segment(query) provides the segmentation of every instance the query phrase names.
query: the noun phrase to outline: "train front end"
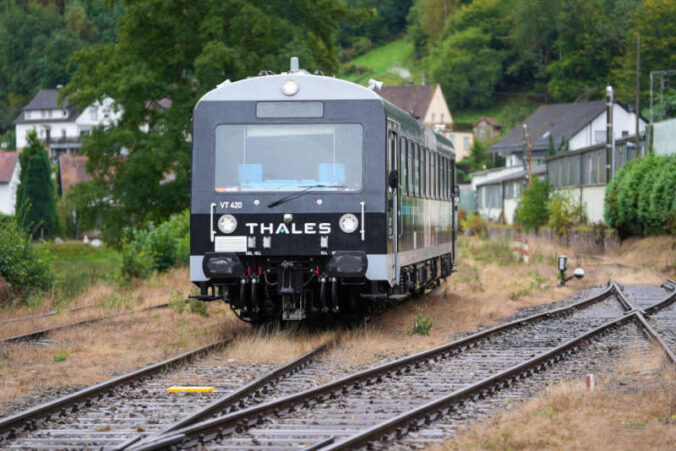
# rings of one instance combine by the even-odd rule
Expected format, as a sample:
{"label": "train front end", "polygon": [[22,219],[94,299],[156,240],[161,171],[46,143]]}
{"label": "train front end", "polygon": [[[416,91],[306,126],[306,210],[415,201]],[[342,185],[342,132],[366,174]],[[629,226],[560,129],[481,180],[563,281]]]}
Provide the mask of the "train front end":
{"label": "train front end", "polygon": [[298,320],[359,312],[358,298],[349,294],[369,281],[387,280],[387,243],[385,237],[385,115],[382,100],[370,90],[341,80],[293,70],[288,73],[255,77],[233,83],[226,82],[200,99],[194,111],[190,270],[192,282],[200,288],[199,298],[205,300],[221,299],[229,303],[238,316],[245,321]]}

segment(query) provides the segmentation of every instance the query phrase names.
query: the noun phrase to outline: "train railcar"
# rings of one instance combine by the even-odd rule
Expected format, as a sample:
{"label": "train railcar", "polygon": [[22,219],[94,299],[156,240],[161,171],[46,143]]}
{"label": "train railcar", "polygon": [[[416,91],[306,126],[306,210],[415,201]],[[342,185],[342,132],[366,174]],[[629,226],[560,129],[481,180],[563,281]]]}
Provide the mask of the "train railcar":
{"label": "train railcar", "polygon": [[297,59],[292,58],[291,71],[280,74],[265,73],[236,82],[226,81],[200,99],[194,110],[191,201],[191,281],[201,289],[197,299],[227,301],[240,319],[256,323],[273,320],[297,321],[309,319],[328,322],[332,318],[355,318],[424,290],[452,274],[456,259],[457,199],[454,151],[450,141],[378,95],[377,91],[346,81],[298,69]]}

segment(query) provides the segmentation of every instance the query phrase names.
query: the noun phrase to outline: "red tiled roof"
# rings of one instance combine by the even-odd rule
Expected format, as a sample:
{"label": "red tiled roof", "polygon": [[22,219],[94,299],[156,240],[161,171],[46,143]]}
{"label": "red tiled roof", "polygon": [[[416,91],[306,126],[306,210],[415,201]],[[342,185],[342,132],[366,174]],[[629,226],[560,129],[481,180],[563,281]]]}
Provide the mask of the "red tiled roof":
{"label": "red tiled roof", "polygon": [[9,183],[11,179],[18,160],[18,152],[0,152],[0,183]]}
{"label": "red tiled roof", "polygon": [[86,167],[88,160],[88,156],[74,156],[64,155],[59,158],[59,163],[62,189],[64,193],[70,189],[70,187],[76,183],[84,181],[91,181],[92,179],[91,175],[87,172]]}
{"label": "red tiled roof", "polygon": [[429,85],[412,85],[388,86],[376,91],[380,96],[407,112],[411,113],[419,119],[423,119],[429,107],[436,88],[434,83]]}

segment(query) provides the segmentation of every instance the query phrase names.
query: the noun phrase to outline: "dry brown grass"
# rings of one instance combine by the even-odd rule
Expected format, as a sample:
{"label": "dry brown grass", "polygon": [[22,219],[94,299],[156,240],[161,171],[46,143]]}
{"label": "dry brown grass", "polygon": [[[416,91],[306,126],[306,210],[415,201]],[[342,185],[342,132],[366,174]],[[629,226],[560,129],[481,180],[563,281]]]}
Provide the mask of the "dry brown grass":
{"label": "dry brown grass", "polygon": [[656,237],[635,238],[631,238],[624,241],[619,249],[606,255],[606,259],[613,260],[628,265],[637,266],[644,269],[648,272],[654,271],[665,275],[671,278],[676,277],[676,236],[654,236]]}
{"label": "dry brown grass", "polygon": [[662,353],[654,348],[649,356],[636,354],[620,362],[613,376],[597,379],[597,389],[591,392],[587,391],[583,379],[570,380],[548,387],[544,392],[512,411],[500,413],[433,449],[455,450],[482,449],[613,449],[640,450],[674,449],[676,442],[676,376],[673,369],[665,366]]}
{"label": "dry brown grass", "polygon": [[[6,401],[55,387],[75,385],[89,385],[210,343],[218,341],[247,327],[233,316],[231,310],[221,303],[212,303],[208,305],[209,318],[188,312],[180,313],[171,308],[127,315],[114,319],[56,332],[49,335],[50,344],[25,343],[4,345],[0,350],[0,401]],[[174,271],[138,285],[129,292],[137,307],[165,302],[178,291],[181,296],[187,296],[189,289],[187,269]],[[100,289],[95,289],[91,296],[101,293]]]}
{"label": "dry brown grass", "polygon": [[[186,297],[190,287],[189,275],[186,269],[174,269],[166,273],[143,282],[136,281],[131,286],[122,288],[101,282],[96,284],[77,297],[69,304],[68,308],[86,305],[94,305],[93,307],[72,312],[62,311],[55,315],[46,317],[21,320],[1,325],[0,338],[6,338],[46,328],[138,309],[168,302],[172,296],[178,299],[182,299]],[[37,308],[25,308],[3,313],[0,318],[2,320],[37,314],[55,309],[46,302]]]}
{"label": "dry brown grass", "polygon": [[[531,258],[529,263],[507,264],[499,259],[500,255],[509,258],[504,253],[504,244],[511,248],[511,243],[503,243],[502,251],[493,249],[495,245],[479,238],[462,236],[459,242],[460,252],[458,270],[439,288],[421,298],[414,299],[388,311],[370,324],[342,335],[341,346],[332,352],[332,357],[356,364],[363,364],[419,351],[448,342],[457,334],[474,330],[479,327],[494,325],[499,320],[513,314],[520,308],[546,304],[569,298],[579,289],[605,285],[611,277],[622,284],[659,284],[665,280],[652,272],[629,267],[623,267],[579,254],[572,250],[544,240],[530,240],[529,245]],[[585,269],[585,277],[580,280],[573,279],[563,287],[559,286],[556,259],[558,255],[568,255],[570,272],[579,266]],[[431,318],[433,325],[429,336],[411,335],[411,330],[418,313]],[[664,247],[664,242],[652,240],[651,246]]]}
{"label": "dry brown grass", "polygon": [[249,331],[239,334],[227,350],[228,357],[239,363],[258,363],[283,364],[310,351],[320,345],[331,342],[338,336],[336,332],[313,333],[307,332],[297,332],[289,330],[281,330],[267,331],[251,329]]}

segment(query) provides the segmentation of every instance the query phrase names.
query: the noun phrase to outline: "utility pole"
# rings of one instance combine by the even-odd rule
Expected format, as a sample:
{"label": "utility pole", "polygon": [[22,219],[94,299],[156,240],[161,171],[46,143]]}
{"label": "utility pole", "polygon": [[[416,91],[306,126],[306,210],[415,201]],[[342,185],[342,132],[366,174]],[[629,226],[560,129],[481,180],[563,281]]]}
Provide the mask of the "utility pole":
{"label": "utility pole", "polygon": [[[640,132],[639,128],[640,120],[640,62],[640,33],[637,33],[636,62],[636,90],[635,94],[636,98],[635,102],[636,104],[635,108],[636,120],[635,130],[636,132],[636,148],[637,154],[644,155],[646,149],[641,149],[640,144]],[[647,146],[649,142],[648,137],[646,133],[645,145]]]}
{"label": "utility pole", "polygon": [[607,112],[606,110],[607,121],[606,156],[606,183],[609,183],[614,173],[614,147],[613,124],[613,88],[609,84],[606,88],[607,102]]}
{"label": "utility pole", "polygon": [[528,173],[529,187],[532,187],[533,183],[532,176],[532,136],[528,134]]}

